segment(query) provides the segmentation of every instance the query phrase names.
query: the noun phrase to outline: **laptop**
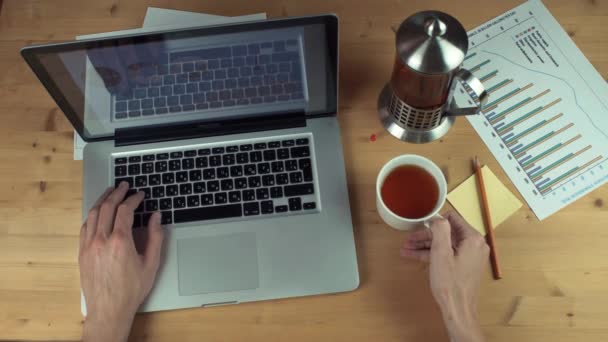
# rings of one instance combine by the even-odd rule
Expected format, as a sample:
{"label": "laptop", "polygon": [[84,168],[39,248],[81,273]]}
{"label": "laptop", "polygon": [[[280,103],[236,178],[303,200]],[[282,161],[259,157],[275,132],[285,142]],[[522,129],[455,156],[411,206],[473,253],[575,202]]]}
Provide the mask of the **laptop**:
{"label": "laptop", "polygon": [[[145,199],[135,214],[133,231],[137,246],[146,233],[146,223],[152,212],[160,210],[166,234],[161,265],[154,289],[140,308],[142,312],[217,305],[350,291],[358,288],[359,280],[337,111],[338,49],[338,19],[333,14],[197,28],[183,29],[29,47],[22,49],[21,54],[80,135],[88,143],[83,152],[83,217],[104,190],[125,180],[130,186],[130,194],[143,190]],[[86,315],[86,303],[82,300],[82,310]]]}

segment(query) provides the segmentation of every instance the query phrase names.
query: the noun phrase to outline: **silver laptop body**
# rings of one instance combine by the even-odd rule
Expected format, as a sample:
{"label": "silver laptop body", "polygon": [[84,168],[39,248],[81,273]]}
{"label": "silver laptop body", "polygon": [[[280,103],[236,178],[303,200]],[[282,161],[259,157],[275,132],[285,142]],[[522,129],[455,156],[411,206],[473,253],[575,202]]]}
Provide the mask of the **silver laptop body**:
{"label": "silver laptop body", "polygon": [[[89,142],[84,151],[83,192],[83,219],[101,192],[121,180],[128,179],[134,189],[148,189],[147,198],[136,213],[134,236],[139,249],[146,234],[145,221],[151,212],[161,209],[166,234],[161,265],[154,288],[141,308],[142,312],[225,304],[349,291],[358,288],[359,281],[339,127],[336,117],[338,44],[337,17],[325,15],[128,36],[24,48],[21,53],[83,138]],[[81,310],[86,313],[84,299]]]}

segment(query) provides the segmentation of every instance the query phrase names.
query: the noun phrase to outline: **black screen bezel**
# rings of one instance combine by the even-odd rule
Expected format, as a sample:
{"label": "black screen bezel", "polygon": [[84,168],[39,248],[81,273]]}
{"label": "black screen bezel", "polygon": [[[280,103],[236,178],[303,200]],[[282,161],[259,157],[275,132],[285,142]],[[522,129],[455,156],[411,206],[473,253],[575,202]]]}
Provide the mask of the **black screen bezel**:
{"label": "black screen bezel", "polygon": [[[40,62],[40,56],[46,54],[113,46],[125,44],[131,44],[186,38],[194,36],[206,36],[257,30],[295,27],[314,24],[322,24],[325,28],[326,37],[329,56],[328,71],[327,97],[330,101],[327,112],[307,114],[308,118],[320,117],[336,115],[338,103],[338,18],[334,13],[316,16],[266,20],[234,24],[230,24],[207,27],[187,28],[147,33],[133,34],[116,37],[100,38],[24,47],[20,50],[21,55],[76,130],[86,142],[109,140],[114,139],[115,134],[102,137],[88,137],[84,131],[84,122],[66,98],[60,88],[54,81]],[[203,122],[206,120],[202,119],[193,122]],[[142,126],[142,131],[146,126]]]}

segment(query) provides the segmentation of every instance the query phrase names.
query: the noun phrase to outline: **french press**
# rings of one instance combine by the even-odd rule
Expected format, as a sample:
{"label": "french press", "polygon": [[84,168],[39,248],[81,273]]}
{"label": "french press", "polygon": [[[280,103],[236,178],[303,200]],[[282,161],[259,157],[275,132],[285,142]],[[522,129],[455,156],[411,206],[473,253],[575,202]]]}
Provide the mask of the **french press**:
{"label": "french press", "polygon": [[[477,114],[487,100],[487,93],[482,83],[467,70],[461,67],[468,49],[468,37],[462,25],[453,17],[445,13],[437,11],[423,11],[410,16],[400,26],[396,35],[396,44],[397,54],[390,82],[383,88],[378,101],[378,111],[385,129],[397,138],[407,142],[422,143],[433,141],[445,135],[455,120],[455,116]],[[461,83],[472,100],[470,107],[459,107],[454,98],[457,82]]]}

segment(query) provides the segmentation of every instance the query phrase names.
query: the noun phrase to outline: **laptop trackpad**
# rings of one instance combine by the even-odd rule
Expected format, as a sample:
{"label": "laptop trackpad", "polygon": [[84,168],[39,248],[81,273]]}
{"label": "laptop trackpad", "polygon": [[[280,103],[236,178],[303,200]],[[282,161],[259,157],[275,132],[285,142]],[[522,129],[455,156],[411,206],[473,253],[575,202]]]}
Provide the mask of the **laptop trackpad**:
{"label": "laptop trackpad", "polygon": [[189,295],[254,289],[259,286],[258,269],[258,257],[255,233],[239,233],[235,234],[189,239],[181,239],[177,241],[178,253],[178,266],[179,288],[180,295]]}

